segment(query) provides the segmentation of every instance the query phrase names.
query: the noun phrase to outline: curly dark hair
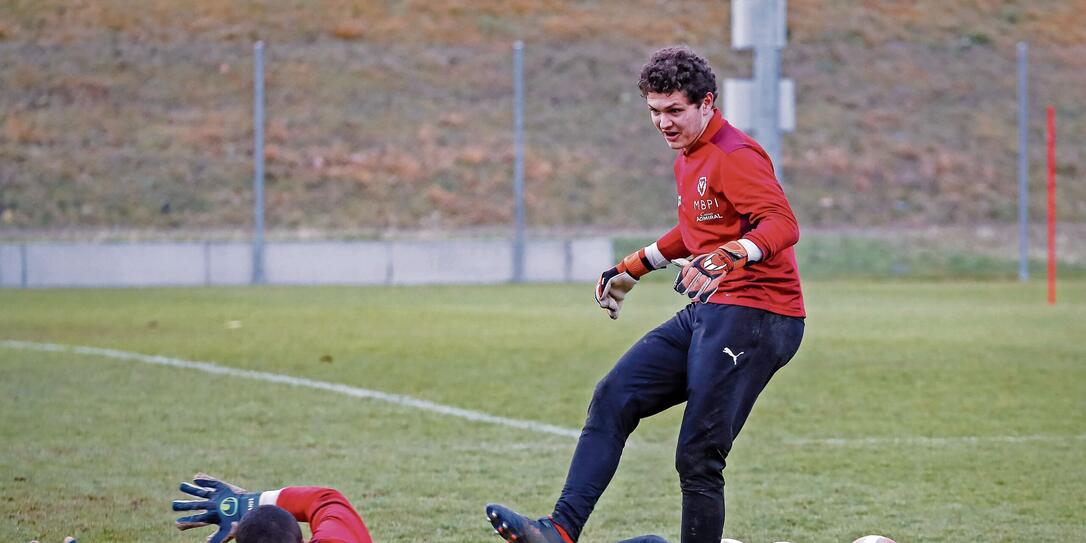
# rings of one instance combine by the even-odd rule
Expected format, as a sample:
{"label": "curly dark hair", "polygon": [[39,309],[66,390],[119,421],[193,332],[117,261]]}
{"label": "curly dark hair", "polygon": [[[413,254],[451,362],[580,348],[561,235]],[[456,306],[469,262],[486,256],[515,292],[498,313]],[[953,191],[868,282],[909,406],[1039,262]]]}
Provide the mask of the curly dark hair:
{"label": "curly dark hair", "polygon": [[684,46],[662,48],[653,53],[641,72],[638,86],[644,98],[649,92],[667,94],[677,90],[682,91],[691,103],[698,103],[710,92],[717,96],[717,85],[715,75],[705,59]]}

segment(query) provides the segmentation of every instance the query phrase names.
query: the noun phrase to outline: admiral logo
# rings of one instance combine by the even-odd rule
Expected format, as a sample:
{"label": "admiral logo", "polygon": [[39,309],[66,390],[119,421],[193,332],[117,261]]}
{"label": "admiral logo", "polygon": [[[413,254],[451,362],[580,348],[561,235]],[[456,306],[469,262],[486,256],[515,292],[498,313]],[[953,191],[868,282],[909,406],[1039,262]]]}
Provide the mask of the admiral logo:
{"label": "admiral logo", "polygon": [[679,195],[678,196],[677,203],[677,207],[681,207],[682,203],[682,198],[681,194]]}
{"label": "admiral logo", "polygon": [[724,217],[718,213],[710,213],[708,214],[702,214],[697,217],[697,222],[701,222],[718,219],[722,219]]}
{"label": "admiral logo", "polygon": [[698,179],[697,186],[697,190],[700,196],[704,196],[706,191],[707,185],[707,177],[703,176]]}

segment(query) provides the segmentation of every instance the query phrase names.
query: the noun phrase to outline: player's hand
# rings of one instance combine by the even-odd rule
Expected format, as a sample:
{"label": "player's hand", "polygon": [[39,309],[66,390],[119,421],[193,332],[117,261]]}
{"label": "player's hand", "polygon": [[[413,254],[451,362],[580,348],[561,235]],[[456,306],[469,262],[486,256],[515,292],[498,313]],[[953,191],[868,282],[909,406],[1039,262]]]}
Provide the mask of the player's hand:
{"label": "player's hand", "polygon": [[675,290],[681,294],[687,295],[692,301],[704,303],[715,293],[724,277],[732,270],[742,268],[747,263],[747,251],[738,241],[731,241],[712,252],[700,255],[689,261],[682,260],[681,265],[683,266],[676,279]]}
{"label": "player's hand", "polygon": [[178,529],[183,530],[215,524],[219,529],[207,538],[207,543],[222,543],[234,539],[238,524],[246,513],[259,506],[260,492],[249,492],[237,486],[221,481],[203,473],[199,473],[194,476],[193,483],[182,482],[179,487],[182,492],[201,498],[200,500],[176,500],[172,502],[173,511],[183,511],[202,510],[205,512],[179,518],[175,521]]}
{"label": "player's hand", "polygon": [[655,244],[649,247],[643,248],[626,256],[615,266],[603,272],[596,286],[594,297],[600,307],[606,310],[612,319],[617,319],[623,302],[626,296],[641,277],[655,269],[646,252],[651,249],[655,251]]}
{"label": "player's hand", "polygon": [[627,271],[620,271],[621,262],[619,266],[613,267],[602,273],[595,290],[595,298],[599,306],[607,311],[611,319],[617,319],[624,300],[631,289],[637,284],[638,280],[630,275]]}

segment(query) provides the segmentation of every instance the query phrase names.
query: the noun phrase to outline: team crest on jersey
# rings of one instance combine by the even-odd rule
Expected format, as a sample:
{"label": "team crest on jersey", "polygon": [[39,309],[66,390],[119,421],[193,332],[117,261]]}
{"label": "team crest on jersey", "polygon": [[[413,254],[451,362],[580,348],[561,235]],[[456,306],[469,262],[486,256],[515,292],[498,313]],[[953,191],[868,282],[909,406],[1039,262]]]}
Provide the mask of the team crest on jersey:
{"label": "team crest on jersey", "polygon": [[707,186],[707,177],[703,176],[698,179],[697,186],[697,190],[700,196],[704,196]]}

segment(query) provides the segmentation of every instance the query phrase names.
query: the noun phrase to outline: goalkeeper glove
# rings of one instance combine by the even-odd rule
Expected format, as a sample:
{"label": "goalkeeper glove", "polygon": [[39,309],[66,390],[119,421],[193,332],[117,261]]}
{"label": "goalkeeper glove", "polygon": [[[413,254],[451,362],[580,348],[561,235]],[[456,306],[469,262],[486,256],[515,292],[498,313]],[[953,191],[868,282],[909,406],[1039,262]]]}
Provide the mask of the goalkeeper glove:
{"label": "goalkeeper glove", "polygon": [[628,293],[637,283],[640,277],[655,269],[651,261],[646,255],[646,248],[641,249],[627,256],[615,266],[603,272],[595,288],[595,299],[600,307],[606,309],[611,319],[617,319],[624,300]]}
{"label": "goalkeeper glove", "polygon": [[179,530],[184,530],[213,524],[218,525],[218,530],[207,539],[207,543],[222,543],[232,540],[236,534],[237,525],[245,514],[259,506],[261,492],[250,492],[205,474],[200,473],[194,476],[193,483],[184,482],[180,483],[180,491],[201,498],[203,500],[176,500],[171,503],[174,511],[204,510],[204,513],[178,518],[175,523]]}
{"label": "goalkeeper glove", "polygon": [[701,255],[688,262],[684,261],[683,266],[676,279],[675,290],[681,294],[685,294],[692,300],[704,303],[716,292],[722,279],[731,271],[745,266],[748,260],[747,249],[737,241],[731,241],[718,248],[713,252]]}

